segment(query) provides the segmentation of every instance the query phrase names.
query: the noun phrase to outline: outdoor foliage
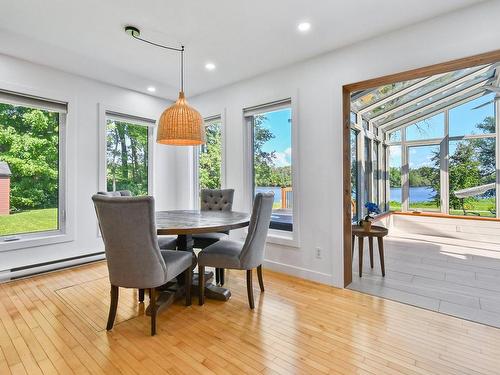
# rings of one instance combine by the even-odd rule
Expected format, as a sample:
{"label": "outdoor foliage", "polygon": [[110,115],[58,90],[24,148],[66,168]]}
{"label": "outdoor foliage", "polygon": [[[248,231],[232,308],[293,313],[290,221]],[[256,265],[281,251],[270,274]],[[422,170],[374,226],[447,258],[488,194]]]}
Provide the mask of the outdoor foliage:
{"label": "outdoor foliage", "polygon": [[268,129],[263,126],[264,121],[266,120],[265,116],[258,115],[254,117],[254,160],[255,182],[255,186],[274,187],[288,187],[292,186],[291,166],[286,166],[278,167],[275,165],[276,155],[276,151],[268,152],[264,151],[263,147],[267,142],[276,136]]}
{"label": "outdoor foliage", "polygon": [[145,126],[122,122],[108,120],[107,125],[107,191],[125,190],[129,190],[135,195],[148,195],[148,128]]}
{"label": "outdoor foliage", "polygon": [[59,114],[41,110],[0,103],[0,160],[7,162],[12,173],[11,180],[11,209],[20,210],[57,207],[58,199],[58,158],[59,128]]}
{"label": "outdoor foliage", "polygon": [[199,181],[201,189],[217,189],[221,187],[221,159],[222,143],[220,122],[213,122],[206,126],[206,144],[200,147],[199,164]]}

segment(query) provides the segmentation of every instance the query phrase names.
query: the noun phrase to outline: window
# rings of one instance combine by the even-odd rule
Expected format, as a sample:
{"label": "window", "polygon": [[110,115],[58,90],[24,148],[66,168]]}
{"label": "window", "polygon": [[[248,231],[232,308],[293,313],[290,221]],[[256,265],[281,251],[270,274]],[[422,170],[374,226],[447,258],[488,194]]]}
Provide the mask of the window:
{"label": "window", "polygon": [[292,114],[290,100],[266,106],[263,106],[245,110],[244,114],[251,131],[252,173],[253,193],[273,191],[275,195],[270,228],[280,230],[293,231],[293,213],[294,209],[292,167]]}
{"label": "window", "polygon": [[401,130],[397,130],[392,132],[388,135],[389,142],[401,142]]}
{"label": "window", "polygon": [[355,129],[351,129],[350,138],[351,160],[351,198],[352,202],[351,206],[352,212],[352,218],[353,222],[357,222],[359,220],[358,215],[358,210],[357,205],[359,201],[358,192],[358,162],[357,143],[357,139],[358,133]]}
{"label": "window", "polygon": [[67,109],[67,104],[0,91],[0,240],[11,241],[22,238],[38,237],[47,235],[65,233],[64,165],[65,161],[64,148],[64,133]]}
{"label": "window", "polygon": [[442,138],[444,135],[444,113],[440,113],[434,116],[420,121],[407,127],[406,130],[406,141],[412,141],[429,139]]}
{"label": "window", "polygon": [[154,121],[108,112],[106,114],[106,187],[107,191],[131,190],[133,195],[148,195],[150,191],[150,165],[149,154],[150,142]]}
{"label": "window", "polygon": [[[372,201],[371,196],[371,187],[373,186],[372,175],[373,166],[372,163],[372,153],[371,140],[367,137],[365,137],[364,146],[365,167],[364,176],[364,203],[366,203]],[[364,204],[363,205],[364,210]]]}
{"label": "window", "polygon": [[199,189],[220,189],[222,185],[222,122],[220,117],[205,119],[206,135],[206,143],[200,146],[198,152],[198,173]]}
{"label": "window", "polygon": [[374,202],[378,204],[379,205],[380,204],[379,193],[380,191],[379,186],[379,182],[381,178],[381,172],[380,167],[381,167],[379,151],[379,144],[378,142],[374,142],[374,149],[375,159],[373,163],[373,167],[374,166],[372,175],[373,177],[372,184],[374,192]]}
{"label": "window", "polygon": [[429,145],[427,146],[414,146],[408,147],[409,181],[409,206],[410,210],[421,211],[432,211],[437,212],[441,211],[440,196],[440,145]]}
{"label": "window", "polygon": [[449,112],[449,131],[451,137],[458,136],[488,134],[495,133],[495,122],[490,120],[494,120],[495,116],[494,102],[495,94],[489,94],[470,101],[451,109]]}
{"label": "window", "polygon": [[399,145],[389,146],[389,185],[390,189],[389,194],[389,204],[390,210],[397,211],[402,211],[402,187],[401,183],[402,179],[402,173],[401,169],[402,163],[402,147]]}

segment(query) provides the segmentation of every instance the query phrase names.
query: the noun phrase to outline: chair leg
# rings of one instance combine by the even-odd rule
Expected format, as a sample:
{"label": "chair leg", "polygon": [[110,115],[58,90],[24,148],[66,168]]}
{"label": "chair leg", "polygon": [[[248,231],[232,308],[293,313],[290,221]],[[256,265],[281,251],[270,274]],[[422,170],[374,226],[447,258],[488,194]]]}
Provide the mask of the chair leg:
{"label": "chair leg", "polygon": [[251,309],[254,309],[254,298],[253,293],[252,274],[252,270],[247,270],[247,289],[248,299],[249,305]]}
{"label": "chair leg", "polygon": [[220,281],[219,281],[221,286],[223,286],[225,282],[225,270],[224,268],[220,268],[219,271],[219,277]]}
{"label": "chair leg", "polygon": [[108,320],[106,328],[109,332],[113,327],[116,315],[118,302],[119,292],[119,288],[116,286],[111,285],[111,289],[110,293],[111,299],[110,308],[108,318]]}
{"label": "chair leg", "polygon": [[185,288],[186,298],[185,302],[186,306],[191,306],[192,302],[191,298],[192,278],[192,271],[190,266],[184,273],[185,275]]}
{"label": "chair leg", "polygon": [[143,289],[139,289],[138,292],[138,298],[140,303],[144,302],[145,296],[145,290]]}
{"label": "chair leg", "polygon": [[151,314],[151,336],[154,336],[156,333],[156,319],[157,315],[156,296],[156,289],[154,288],[150,288],[152,289],[149,289],[150,302]]}
{"label": "chair leg", "polygon": [[220,281],[220,270],[219,268],[215,268],[215,277],[216,285],[219,285]]}
{"label": "chair leg", "polygon": [[257,268],[257,270],[258,280],[261,292],[263,292],[265,291],[264,286],[262,270],[262,265],[259,265]]}
{"label": "chair leg", "polygon": [[198,280],[199,294],[199,304],[200,306],[204,304],[204,299],[205,279],[205,267],[203,266],[198,266],[199,274]]}
{"label": "chair leg", "polygon": [[372,268],[374,267],[373,252],[373,237],[369,236],[371,237],[368,237],[369,241],[369,247],[370,263],[370,267]]}

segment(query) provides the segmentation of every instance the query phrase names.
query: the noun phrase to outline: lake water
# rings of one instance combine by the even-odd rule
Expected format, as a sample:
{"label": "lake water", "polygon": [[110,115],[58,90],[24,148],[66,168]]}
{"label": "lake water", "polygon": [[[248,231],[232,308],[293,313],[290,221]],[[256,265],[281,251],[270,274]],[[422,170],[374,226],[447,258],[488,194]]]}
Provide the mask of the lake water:
{"label": "lake water", "polygon": [[255,189],[256,193],[263,193],[270,192],[270,191],[274,192],[274,202],[277,203],[281,203],[281,188],[279,187],[256,187]]}
{"label": "lake water", "polygon": [[[430,187],[409,187],[409,193],[410,203],[417,202],[427,202],[432,200],[435,194],[435,190]],[[401,202],[401,188],[390,188],[390,200],[392,201]]]}

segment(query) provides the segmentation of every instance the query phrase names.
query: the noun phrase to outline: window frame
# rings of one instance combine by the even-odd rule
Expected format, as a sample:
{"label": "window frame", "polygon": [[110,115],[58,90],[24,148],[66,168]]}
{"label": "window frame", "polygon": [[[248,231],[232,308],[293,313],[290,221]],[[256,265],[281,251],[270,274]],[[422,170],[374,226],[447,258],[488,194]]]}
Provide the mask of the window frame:
{"label": "window frame", "polygon": [[[151,116],[114,107],[102,105],[100,103],[99,130],[99,164],[98,191],[107,191],[107,165],[106,161],[107,151],[107,141],[106,137],[107,131],[107,121],[108,117],[116,116],[118,118],[122,118],[131,123],[144,126],[148,128],[148,195],[154,195],[154,178],[155,140],[156,120]],[[98,230],[98,234],[100,237],[100,233]]]}
{"label": "window frame", "polygon": [[292,95],[283,99],[272,99],[249,106],[242,109],[242,118],[244,141],[243,147],[244,151],[243,166],[245,185],[245,197],[246,207],[249,212],[251,211],[254,197],[253,142],[253,116],[259,113],[288,108],[291,108],[291,145],[292,151],[291,155],[292,163],[291,167],[293,194],[293,205],[292,209],[293,223],[291,231],[269,228],[268,233],[267,242],[292,247],[300,247],[300,180],[299,173],[300,169],[299,146],[299,130],[298,97],[298,91]]}
{"label": "window frame", "polygon": [[[226,189],[226,140],[225,123],[226,113],[225,108],[221,113],[205,117],[204,118],[204,126],[207,126],[207,122],[210,122],[220,120],[221,140],[221,164],[220,168],[221,180],[221,189]],[[194,146],[192,154],[193,162],[193,185],[192,183],[193,189],[193,208],[199,211],[200,207],[200,197],[199,166],[200,146]]]}
{"label": "window frame", "polygon": [[[65,95],[49,90],[17,85],[9,82],[0,81],[0,90],[14,95],[20,98],[19,102],[22,106],[23,98],[50,103],[62,104],[66,105],[66,113],[60,113],[59,120],[59,164],[58,171],[59,177],[58,208],[58,230],[35,232],[0,237],[0,252],[17,250],[73,241],[75,216],[74,206],[76,201],[75,196],[76,183],[75,170],[76,166],[75,149],[75,128],[71,125],[76,123],[75,98],[70,95]],[[29,102],[25,102],[24,106],[34,108]]]}

